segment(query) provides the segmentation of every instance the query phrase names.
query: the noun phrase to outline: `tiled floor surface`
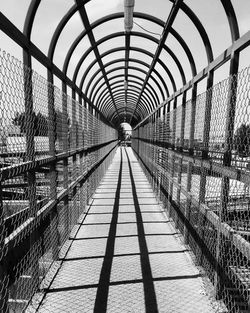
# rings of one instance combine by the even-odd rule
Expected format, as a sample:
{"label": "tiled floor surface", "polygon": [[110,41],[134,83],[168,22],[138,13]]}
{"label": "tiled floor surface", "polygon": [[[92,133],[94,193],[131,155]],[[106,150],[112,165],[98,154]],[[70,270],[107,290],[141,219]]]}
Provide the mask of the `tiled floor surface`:
{"label": "tiled floor surface", "polygon": [[66,312],[94,312],[98,313],[113,312],[134,312],[138,313],[149,312],[175,313],[182,312],[198,313],[215,312],[205,291],[202,278],[199,271],[194,265],[186,249],[178,239],[178,236],[159,206],[150,186],[131,149],[118,149],[112,164],[97,190],[88,214],[76,235],[72,240],[72,245],[39,308],[38,312],[42,313],[49,312],[57,313]]}

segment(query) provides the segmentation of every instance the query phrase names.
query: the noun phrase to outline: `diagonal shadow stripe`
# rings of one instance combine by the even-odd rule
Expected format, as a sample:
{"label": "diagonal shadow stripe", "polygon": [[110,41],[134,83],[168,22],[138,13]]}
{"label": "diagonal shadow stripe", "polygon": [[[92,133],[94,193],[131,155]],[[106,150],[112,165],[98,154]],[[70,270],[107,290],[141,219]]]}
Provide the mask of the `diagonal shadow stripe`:
{"label": "diagonal shadow stripe", "polygon": [[102,267],[98,286],[96,296],[94,308],[94,313],[101,313],[99,312],[105,313],[107,310],[107,306],[109,289],[111,272],[112,264],[114,255],[115,241],[118,217],[119,205],[120,191],[121,189],[122,171],[123,160],[122,155],[122,151],[120,150],[121,159],[118,180],[115,197],[115,201],[113,207],[113,213],[111,221],[110,226],[107,242],[105,254]]}
{"label": "diagonal shadow stripe", "polygon": [[158,312],[157,300],[153,280],[152,272],[150,264],[149,254],[146,241],[145,232],[143,224],[142,214],[140,210],[140,207],[136,191],[135,181],[134,181],[131,163],[127,152],[125,148],[125,150],[128,161],[129,170],[131,181],[134,203],[136,215],[137,225],[138,236],[140,251],[140,255],[142,274],[143,285],[144,289],[144,293],[145,305],[146,313],[154,313]]}

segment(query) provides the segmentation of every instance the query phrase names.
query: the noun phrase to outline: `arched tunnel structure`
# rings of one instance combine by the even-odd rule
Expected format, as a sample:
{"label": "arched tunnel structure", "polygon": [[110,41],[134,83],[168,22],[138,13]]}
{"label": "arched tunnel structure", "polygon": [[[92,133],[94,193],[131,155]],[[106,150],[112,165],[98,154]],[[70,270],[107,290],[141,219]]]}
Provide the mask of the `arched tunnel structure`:
{"label": "arched tunnel structure", "polygon": [[[1,312],[30,312],[32,303],[42,301],[51,272],[58,270],[61,255],[68,249],[68,240],[82,216],[86,215],[90,201],[119,147],[128,144],[124,138],[123,125],[128,122],[132,129],[131,148],[166,213],[215,290],[215,298],[223,303],[226,312],[249,312],[250,306],[250,106],[250,70],[249,66],[250,44],[249,1],[217,0],[210,1],[186,0],[125,1],[75,0],[68,1],[49,0],[13,1],[0,5],[0,27],[2,39],[0,54],[0,243],[0,272]],[[124,28],[124,2],[132,11],[132,28]]]}

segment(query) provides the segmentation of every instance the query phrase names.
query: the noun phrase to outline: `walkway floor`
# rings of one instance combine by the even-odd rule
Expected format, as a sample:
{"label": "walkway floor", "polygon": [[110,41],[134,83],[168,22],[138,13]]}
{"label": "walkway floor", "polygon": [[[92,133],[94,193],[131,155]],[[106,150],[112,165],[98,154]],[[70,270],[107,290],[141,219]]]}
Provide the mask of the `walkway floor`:
{"label": "walkway floor", "polygon": [[114,160],[96,192],[88,213],[77,233],[72,239],[72,245],[41,305],[38,312],[42,313],[47,312],[59,313],[66,312],[93,312],[97,313],[114,312],[134,312],[138,313],[149,312],[175,313],[182,312],[198,313],[215,312],[205,289],[203,281],[199,271],[194,265],[187,250],[181,243],[177,234],[159,205],[145,176],[130,147],[117,150]]}

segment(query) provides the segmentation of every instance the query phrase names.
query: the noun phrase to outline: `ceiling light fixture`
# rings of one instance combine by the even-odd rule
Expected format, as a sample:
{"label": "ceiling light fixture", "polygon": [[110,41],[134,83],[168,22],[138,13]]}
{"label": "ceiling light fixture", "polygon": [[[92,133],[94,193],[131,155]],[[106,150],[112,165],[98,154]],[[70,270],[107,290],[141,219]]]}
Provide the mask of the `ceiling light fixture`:
{"label": "ceiling light fixture", "polygon": [[130,32],[132,30],[133,26],[133,14],[135,2],[135,0],[124,0],[124,20],[125,32]]}

